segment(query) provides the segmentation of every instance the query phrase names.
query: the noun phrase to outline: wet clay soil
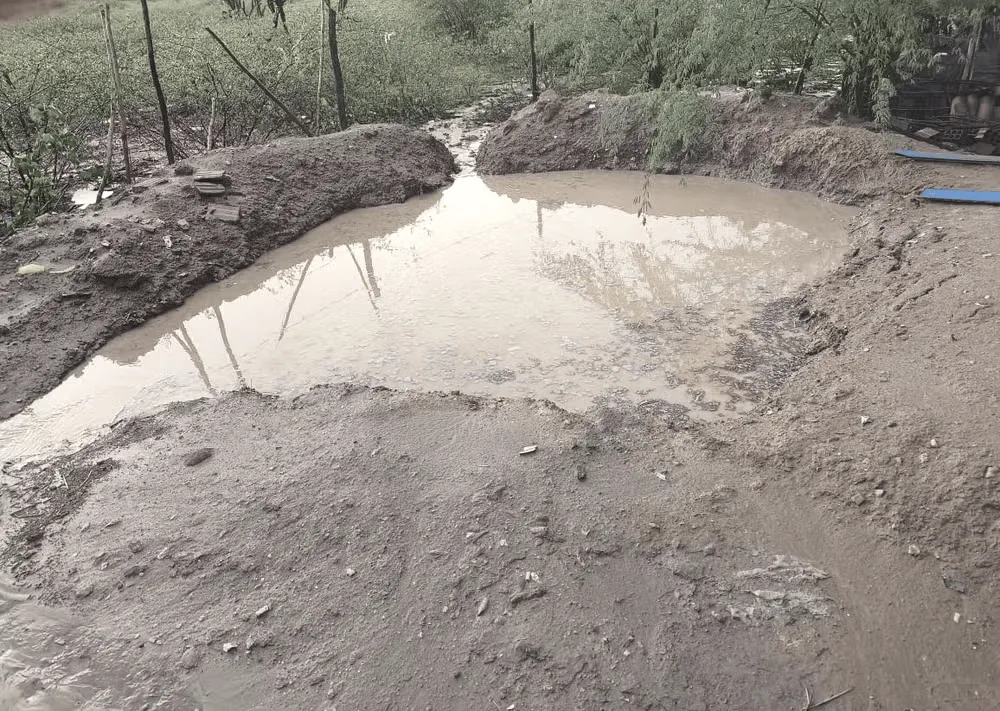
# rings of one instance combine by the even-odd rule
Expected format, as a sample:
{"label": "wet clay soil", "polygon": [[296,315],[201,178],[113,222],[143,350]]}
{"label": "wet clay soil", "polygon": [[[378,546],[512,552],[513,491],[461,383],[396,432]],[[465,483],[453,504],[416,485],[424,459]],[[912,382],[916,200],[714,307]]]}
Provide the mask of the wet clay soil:
{"label": "wet clay soil", "polygon": [[[812,191],[864,204],[852,232],[854,247],[838,268],[798,293],[796,313],[811,331],[810,358],[746,416],[720,422],[670,418],[624,401],[602,401],[581,415],[545,402],[348,386],[320,388],[292,398],[243,391],[178,405],[152,418],[124,422],[76,455],[4,472],[3,522],[16,531],[3,555],[12,576],[0,636],[12,649],[0,666],[5,701],[42,704],[69,689],[78,707],[141,709],[803,709],[822,702],[824,711],[996,711],[999,692],[994,611],[1000,526],[997,319],[995,210],[933,205],[910,199],[913,187],[990,188],[995,172],[894,163],[889,150],[902,141],[820,117],[805,98],[756,103],[722,98],[710,151],[676,167]],[[588,97],[531,107],[487,138],[480,155],[494,165],[541,171],[604,165],[617,159],[586,143],[602,126],[600,103]],[[524,209],[527,225],[555,223],[560,209],[514,190],[493,189]],[[242,299],[290,268],[293,283],[314,247],[249,280]],[[361,245],[346,270],[371,313],[363,281],[371,285]],[[375,281],[390,300],[392,272],[379,270],[377,238],[371,238]],[[121,361],[154,351],[166,328]],[[171,331],[213,306],[207,303],[179,316]],[[218,373],[234,372],[227,353]]]}
{"label": "wet clay soil", "polygon": [[[354,208],[400,202],[410,197],[437,190],[447,184],[455,163],[448,151],[423,130],[376,124],[313,139],[287,139],[248,148],[215,150],[173,170],[162,170],[163,183],[145,188],[140,184],[119,193],[107,205],[65,216],[45,216],[37,227],[24,230],[0,244],[0,418],[10,417],[56,385],[60,379],[115,335],[183,303],[185,298],[205,285],[225,279],[266,252],[288,242],[338,214]],[[227,194],[220,198],[198,198],[191,173],[196,169],[226,170]],[[18,266],[35,262],[50,269],[47,273],[18,276]],[[222,221],[214,210],[222,206],[240,209],[237,221]]]}
{"label": "wet clay soil", "polygon": [[[60,386],[0,428],[0,458],[52,453],[62,440],[75,445],[85,433],[166,404],[251,386],[264,393],[295,394],[315,385],[347,381],[398,388],[546,399],[577,412],[616,401],[707,420],[746,413],[783,368],[792,369],[807,347],[808,333],[792,314],[753,330],[765,305],[789,296],[839,263],[848,249],[846,226],[853,212],[800,194],[771,191],[733,182],[659,177],[648,188],[651,207],[644,224],[631,207],[643,187],[641,175],[592,172],[489,179],[465,177],[443,193],[392,206],[355,211],[330,222],[237,275],[199,293],[184,305],[113,341]],[[772,357],[765,371],[746,360],[757,339],[772,345]]]}

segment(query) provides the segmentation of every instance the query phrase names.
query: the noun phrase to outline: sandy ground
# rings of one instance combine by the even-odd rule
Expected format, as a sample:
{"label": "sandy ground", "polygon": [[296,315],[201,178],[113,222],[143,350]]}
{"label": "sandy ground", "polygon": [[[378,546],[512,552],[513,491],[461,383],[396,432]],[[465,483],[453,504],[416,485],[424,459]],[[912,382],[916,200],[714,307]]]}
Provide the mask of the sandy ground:
{"label": "sandy ground", "polygon": [[[8,689],[37,701],[66,691],[58,682],[85,666],[108,708],[344,709],[481,708],[804,709],[847,691],[822,707],[831,711],[921,709],[996,710],[1000,693],[994,609],[1000,515],[996,288],[1000,245],[993,209],[923,203],[912,197],[916,187],[995,187],[996,170],[911,164],[893,159],[888,149],[906,142],[856,126],[826,125],[806,99],[747,106],[735,98],[719,103],[720,131],[708,152],[677,165],[679,171],[719,174],[814,191],[865,207],[855,226],[856,250],[838,272],[803,292],[799,312],[815,335],[811,359],[750,416],[733,424],[670,425],[647,413],[605,409],[572,416],[546,403],[338,387],[318,389],[298,399],[269,399],[251,392],[180,406],[158,416],[125,424],[79,454],[8,475],[3,521],[14,533],[2,557],[21,591],[67,612],[56,624],[25,623],[32,612],[11,593],[2,638],[41,651],[4,679]],[[642,153],[641,134],[622,136],[625,153],[603,154],[578,137],[601,131],[600,101],[548,99],[496,129],[479,154],[491,171],[594,167]]]}

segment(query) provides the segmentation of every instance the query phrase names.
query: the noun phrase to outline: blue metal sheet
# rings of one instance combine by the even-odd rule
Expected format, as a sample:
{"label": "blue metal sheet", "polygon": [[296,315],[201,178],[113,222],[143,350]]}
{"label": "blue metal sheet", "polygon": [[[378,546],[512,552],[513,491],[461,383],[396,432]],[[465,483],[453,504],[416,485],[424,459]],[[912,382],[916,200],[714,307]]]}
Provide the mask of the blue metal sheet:
{"label": "blue metal sheet", "polygon": [[1000,205],[1000,191],[980,191],[945,189],[930,189],[922,191],[920,197],[928,200],[964,203],[971,203]]}
{"label": "blue metal sheet", "polygon": [[969,154],[951,153],[927,153],[909,150],[897,150],[895,153],[900,156],[915,160],[924,161],[946,162],[955,163],[988,165],[1000,165],[1000,156],[989,156]]}

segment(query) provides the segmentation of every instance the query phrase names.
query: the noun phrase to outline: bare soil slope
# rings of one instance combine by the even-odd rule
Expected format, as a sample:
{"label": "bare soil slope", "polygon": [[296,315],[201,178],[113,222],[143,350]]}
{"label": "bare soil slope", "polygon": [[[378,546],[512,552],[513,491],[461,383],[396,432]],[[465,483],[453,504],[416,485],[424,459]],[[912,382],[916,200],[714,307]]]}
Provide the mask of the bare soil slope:
{"label": "bare soil slope", "polygon": [[[888,192],[909,192],[917,185],[913,175],[888,159],[892,148],[899,147],[907,140],[898,136],[891,141],[859,124],[847,125],[827,115],[815,99],[804,97],[780,97],[765,104],[748,94],[728,93],[712,99],[711,118],[701,151],[667,166],[665,171],[733,178],[777,188],[807,191],[839,203],[859,204]],[[519,112],[487,137],[477,157],[477,170],[487,175],[589,168],[644,170],[652,138],[652,126],[639,98],[595,92],[568,98],[549,91],[536,103]]]}

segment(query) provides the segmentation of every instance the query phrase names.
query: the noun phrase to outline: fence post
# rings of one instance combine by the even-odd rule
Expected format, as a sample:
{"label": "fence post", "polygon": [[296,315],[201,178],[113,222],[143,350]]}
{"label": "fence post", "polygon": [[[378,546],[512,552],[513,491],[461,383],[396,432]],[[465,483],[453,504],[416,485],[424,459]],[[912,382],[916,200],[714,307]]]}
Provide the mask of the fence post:
{"label": "fence post", "polygon": [[532,0],[528,0],[529,14],[529,38],[530,60],[530,82],[532,102],[537,101],[540,95],[538,83],[535,29],[533,6]]}
{"label": "fence post", "polygon": [[[335,85],[336,101],[340,130],[346,130],[348,123],[346,105],[346,94],[343,73],[339,55],[337,32],[337,10],[333,6],[330,0],[326,0],[328,10],[329,40],[329,46]],[[347,0],[339,0],[338,8],[342,13],[346,8]]]}
{"label": "fence post", "polygon": [[108,131],[106,145],[106,155],[103,175],[96,194],[95,204],[100,205],[104,191],[109,181],[112,168],[114,139],[115,109],[113,100],[112,101],[109,114]]}
{"label": "fence post", "polygon": [[148,62],[161,116],[163,137],[168,165],[172,165],[174,161],[174,149],[172,140],[167,106],[156,66],[148,6],[147,0],[140,0],[142,8],[146,40]]}
{"label": "fence post", "polygon": [[318,66],[317,83],[316,100],[315,131],[317,135],[321,134],[321,116],[323,75],[326,13],[325,10],[325,0],[320,0],[320,28],[318,50]]}
{"label": "fence post", "polygon": [[216,98],[212,96],[211,103],[211,112],[207,132],[206,145],[206,149],[210,151],[214,149],[214,127],[216,115]]}

